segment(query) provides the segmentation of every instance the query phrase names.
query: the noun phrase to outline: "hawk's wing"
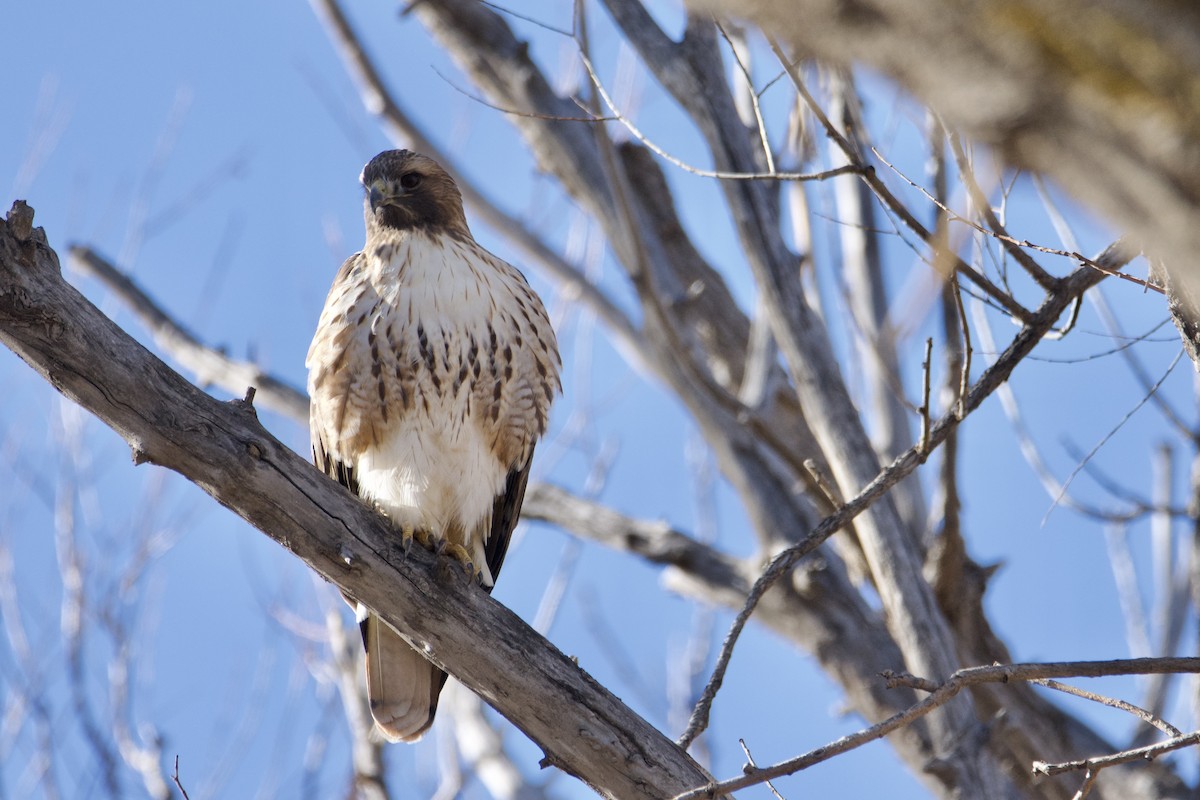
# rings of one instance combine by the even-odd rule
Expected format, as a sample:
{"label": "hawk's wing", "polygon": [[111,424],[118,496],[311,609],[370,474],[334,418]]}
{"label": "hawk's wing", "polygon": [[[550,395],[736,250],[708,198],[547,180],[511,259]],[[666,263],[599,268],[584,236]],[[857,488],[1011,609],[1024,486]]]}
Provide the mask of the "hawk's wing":
{"label": "hawk's wing", "polygon": [[355,494],[359,494],[358,482],[353,467],[339,460],[328,451],[322,436],[314,427],[312,431],[312,450],[314,464],[328,475],[336,480]]}
{"label": "hawk's wing", "polygon": [[[314,465],[358,495],[359,488],[353,467],[339,458],[339,449],[327,438],[339,434],[346,415],[347,392],[339,386],[330,391],[322,392],[342,369],[347,345],[344,338],[352,334],[352,329],[344,323],[354,303],[352,297],[345,292],[347,281],[352,270],[361,266],[362,256],[361,251],[346,259],[339,269],[334,281],[306,360],[310,375],[308,388],[310,396],[310,431]],[[321,398],[332,407],[324,408],[318,406],[318,394],[333,395]]]}
{"label": "hawk's wing", "polygon": [[492,516],[491,529],[485,544],[486,562],[494,583],[498,576],[508,548],[512,533],[516,526],[523,502],[532,462],[533,446],[531,445],[524,466],[509,472],[504,491],[495,498]]}

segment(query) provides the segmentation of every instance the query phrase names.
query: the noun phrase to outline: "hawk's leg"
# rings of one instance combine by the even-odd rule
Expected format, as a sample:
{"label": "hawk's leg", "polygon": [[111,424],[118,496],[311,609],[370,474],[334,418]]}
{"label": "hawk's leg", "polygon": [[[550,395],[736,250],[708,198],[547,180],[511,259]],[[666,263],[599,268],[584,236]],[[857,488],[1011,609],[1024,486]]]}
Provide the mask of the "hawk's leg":
{"label": "hawk's leg", "polygon": [[[414,540],[425,549],[433,551],[438,551],[438,544],[432,534],[423,529],[416,528],[410,523],[397,526],[400,536],[403,551],[407,557]],[[382,509],[376,509],[383,513]]]}
{"label": "hawk's leg", "polygon": [[412,534],[411,539],[415,539],[421,546],[428,550],[436,552],[438,548],[437,541],[432,533],[424,529],[415,529]]}
{"label": "hawk's leg", "polygon": [[477,577],[481,571],[476,568],[470,555],[463,546],[444,539],[440,539],[433,551],[440,555],[445,555],[451,559],[460,563],[469,578]]}

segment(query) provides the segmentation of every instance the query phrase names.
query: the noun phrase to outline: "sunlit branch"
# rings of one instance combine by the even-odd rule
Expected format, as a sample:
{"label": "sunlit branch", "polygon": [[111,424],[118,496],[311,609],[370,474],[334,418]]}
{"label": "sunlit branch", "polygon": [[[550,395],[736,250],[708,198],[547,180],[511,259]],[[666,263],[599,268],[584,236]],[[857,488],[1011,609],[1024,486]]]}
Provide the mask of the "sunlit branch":
{"label": "sunlit branch", "polygon": [[658,156],[689,173],[702,177],[737,181],[755,180],[796,181],[800,182],[825,180],[844,174],[862,174],[863,168],[856,164],[849,164],[831,169],[812,173],[778,172],[739,172],[703,169],[688,164],[652,141],[630,120],[621,112],[607,92],[586,55],[581,53],[581,60],[593,84],[596,88],[605,105],[616,120],[626,128],[632,136]]}

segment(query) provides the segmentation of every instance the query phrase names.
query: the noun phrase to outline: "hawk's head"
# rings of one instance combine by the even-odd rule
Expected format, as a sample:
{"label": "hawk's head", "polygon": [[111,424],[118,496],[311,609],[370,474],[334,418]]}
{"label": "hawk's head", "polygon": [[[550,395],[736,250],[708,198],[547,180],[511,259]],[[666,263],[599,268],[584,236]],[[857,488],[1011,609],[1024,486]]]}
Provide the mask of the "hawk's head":
{"label": "hawk's head", "polygon": [[365,212],[368,231],[384,229],[467,233],[467,228],[460,191],[451,176],[435,161],[425,156],[406,150],[388,150],[377,155],[364,167],[360,180],[366,191]]}

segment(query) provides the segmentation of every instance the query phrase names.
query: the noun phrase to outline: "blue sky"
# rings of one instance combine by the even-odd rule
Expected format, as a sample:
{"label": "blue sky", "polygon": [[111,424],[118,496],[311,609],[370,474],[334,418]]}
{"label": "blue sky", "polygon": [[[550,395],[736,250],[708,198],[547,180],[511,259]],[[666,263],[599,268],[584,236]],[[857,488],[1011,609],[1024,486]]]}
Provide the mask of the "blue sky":
{"label": "blue sky", "polygon": [[[10,3],[0,33],[0,60],[7,88],[0,124],[0,200],[27,199],[64,259],[68,243],[88,244],[113,259],[201,337],[303,386],[303,359],[326,291],[339,262],[362,242],[360,167],[390,143],[367,113],[314,13],[302,3],[222,1],[202,5]],[[136,717],[154,722],[193,797],[295,797],[302,791],[312,730],[327,729],[331,736],[314,797],[341,791],[347,756],[330,693],[302,664],[321,648],[280,619],[317,625],[335,595],[275,545],[176,477],[131,465],[123,442],[97,424],[62,407],[51,389],[7,352],[0,354],[0,487],[0,537],[13,554],[16,590],[59,725],[72,716],[59,641],[62,588],[55,552],[55,507],[73,510],[91,566],[117,573],[131,558],[129,531],[161,530],[172,546],[157,558],[137,595]],[[998,627],[1020,660],[1112,658],[1128,656],[1101,527],[1049,503],[1020,454],[994,398],[965,426],[963,471],[968,542],[977,561],[1004,562],[988,601]],[[665,518],[685,530],[713,529],[723,547],[742,555],[753,548],[736,497],[723,485],[708,493],[688,461],[697,435],[677,402],[622,361],[592,322],[562,302],[544,276],[529,273],[559,324],[568,380],[534,476],[580,490],[600,454],[615,455],[600,498],[635,517]],[[370,5],[352,17],[401,100],[491,194],[561,246],[576,215],[535,167],[506,118],[455,89],[467,85],[414,19],[399,20],[391,5]],[[685,644],[694,624],[694,607],[661,589],[658,569],[585,543],[550,638],[658,726],[666,725],[664,691],[669,657]],[[753,628],[739,649],[715,714],[716,775],[736,775],[743,759],[736,739],[744,736],[760,764],[786,758],[860,726],[841,713],[838,693],[805,653]],[[1026,363],[1012,382],[1060,479],[1076,464],[1064,442],[1086,451],[1109,432],[1143,396],[1116,355],[1075,363]],[[881,743],[784,782],[795,795],[921,797],[920,787]],[[669,170],[685,219],[707,256],[724,265],[739,301],[753,294],[712,182]],[[570,540],[545,526],[531,526],[512,552],[495,595],[529,621]],[[1149,492],[1149,450],[1171,432],[1145,407],[1103,449],[1094,462],[1141,492]],[[914,176],[921,172],[919,114],[882,81],[868,76],[871,114],[890,135],[884,144]],[[698,136],[676,124],[672,102],[647,79],[641,82],[638,124],[686,161],[704,161]],[[1127,283],[1104,288],[1130,333],[1147,331],[1166,317],[1162,300]],[[394,780],[416,797],[431,791],[434,743],[389,751]],[[1113,348],[1094,314],[1086,308],[1076,335],[1039,347],[1038,356],[1077,359]],[[1010,202],[1023,236],[1057,246],[1032,187],[1021,185]],[[83,745],[76,732],[61,744],[60,779],[67,797],[105,796],[98,777],[65,767]],[[19,738],[0,753],[0,786],[19,797],[33,744]],[[570,62],[570,50],[559,38],[515,20],[548,72]],[[1177,351],[1169,326],[1137,348],[1157,380]],[[1101,249],[1114,234],[1064,201],[1085,252]],[[146,334],[98,285],[71,277],[90,298],[144,342]],[[924,267],[902,241],[886,243],[897,289]],[[618,41],[597,10],[593,47],[610,76],[619,58]],[[640,678],[633,686],[597,638],[597,619],[615,636]],[[1163,390],[1191,415],[1190,365],[1183,361]],[[307,430],[266,412],[266,426],[296,449],[307,453]],[[524,770],[536,774],[537,750],[510,729],[507,736]],[[1130,725],[1114,712],[1083,707],[1081,712],[1121,737]],[[101,636],[89,655],[89,687],[103,687],[105,647]],[[522,12],[568,26],[564,6],[532,2]],[[20,674],[11,642],[0,643],[0,684]],[[624,304],[630,295],[612,264],[601,263],[604,284]],[[517,257],[494,232],[476,224],[476,237],[504,257]],[[562,776],[553,783],[564,798],[590,794]],[[1101,689],[1133,693],[1134,681],[1120,681]],[[920,358],[904,365],[912,392]],[[75,427],[88,459],[69,449]],[[730,621],[723,611],[715,619],[718,640]],[[1102,497],[1084,475],[1078,489]]]}

